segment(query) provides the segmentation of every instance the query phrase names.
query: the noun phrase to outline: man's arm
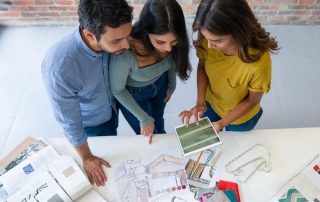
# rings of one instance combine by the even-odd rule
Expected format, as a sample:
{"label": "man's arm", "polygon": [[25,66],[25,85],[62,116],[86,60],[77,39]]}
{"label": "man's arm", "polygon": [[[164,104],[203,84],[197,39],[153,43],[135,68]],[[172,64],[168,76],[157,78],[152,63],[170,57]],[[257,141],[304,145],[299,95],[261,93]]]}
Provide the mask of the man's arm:
{"label": "man's arm", "polygon": [[[47,93],[51,102],[54,113],[56,119],[62,127],[65,135],[68,140],[75,148],[78,153],[81,157],[83,162],[83,166],[85,171],[86,172],[91,183],[95,183],[99,186],[104,184],[106,177],[102,168],[102,165],[110,166],[106,161],[93,155],[90,150],[87,143],[87,137],[84,132],[81,118],[80,105],[80,101],[77,95],[78,89],[78,84],[76,79],[74,79],[72,75],[68,75],[68,73],[64,73],[51,71],[50,66],[44,66],[47,64],[44,62],[42,69],[42,74],[44,83],[47,89]],[[54,65],[64,65],[58,62]]]}

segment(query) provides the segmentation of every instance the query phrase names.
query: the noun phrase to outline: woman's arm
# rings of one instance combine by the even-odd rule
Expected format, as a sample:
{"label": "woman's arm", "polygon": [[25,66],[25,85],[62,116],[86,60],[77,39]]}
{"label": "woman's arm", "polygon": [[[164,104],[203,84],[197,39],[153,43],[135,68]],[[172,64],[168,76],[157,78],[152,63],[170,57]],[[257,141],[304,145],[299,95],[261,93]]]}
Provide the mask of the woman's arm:
{"label": "woman's arm", "polygon": [[261,101],[263,94],[263,92],[255,92],[249,91],[249,93],[247,97],[242,101],[231,111],[224,117],[218,121],[213,123],[214,126],[217,131],[219,131],[223,129],[225,127],[229,125],[229,124],[243,116],[255,107],[257,103],[258,103]]}
{"label": "woman's arm", "polygon": [[[208,80],[208,76],[206,75],[205,68],[205,61],[203,60],[199,60],[197,71],[197,101],[196,105],[202,106],[206,106],[206,95],[207,87],[209,82]],[[204,109],[199,110],[205,112],[206,110]]]}
{"label": "woman's arm", "polygon": [[[153,118],[148,115],[138,104],[126,88],[127,81],[130,71],[131,66],[130,62],[135,60],[135,58],[130,56],[131,53],[129,51],[119,56],[112,56],[110,64],[110,83],[111,89],[113,94],[119,102],[131,112],[140,122],[141,128],[143,128],[153,124]],[[152,135],[153,131],[149,134],[151,130],[150,128],[147,135]]]}
{"label": "woman's arm", "polygon": [[200,118],[206,110],[206,93],[209,81],[205,71],[205,60],[203,59],[199,59],[197,70],[197,101],[195,106],[189,111],[184,110],[186,111],[181,112],[179,116],[180,116],[182,123],[185,123],[187,126],[189,123],[190,117],[193,116],[197,122],[199,120],[199,116]]}

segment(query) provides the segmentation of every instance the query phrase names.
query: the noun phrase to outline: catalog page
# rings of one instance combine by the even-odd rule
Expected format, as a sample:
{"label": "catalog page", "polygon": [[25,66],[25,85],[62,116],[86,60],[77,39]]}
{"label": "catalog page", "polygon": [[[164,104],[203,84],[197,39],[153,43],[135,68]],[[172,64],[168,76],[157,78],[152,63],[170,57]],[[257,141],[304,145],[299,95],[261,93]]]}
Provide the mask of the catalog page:
{"label": "catalog page", "polygon": [[28,202],[35,201],[47,201],[66,202],[70,202],[72,201],[69,197],[49,173],[50,172],[44,172],[37,176],[29,183],[21,189],[16,192],[10,196],[7,200],[7,202],[13,202],[24,201]]}
{"label": "catalog page", "polygon": [[284,185],[278,193],[273,197],[272,201],[282,202],[301,201],[305,201],[320,202],[320,157],[318,154],[304,169],[291,179],[288,183]]}

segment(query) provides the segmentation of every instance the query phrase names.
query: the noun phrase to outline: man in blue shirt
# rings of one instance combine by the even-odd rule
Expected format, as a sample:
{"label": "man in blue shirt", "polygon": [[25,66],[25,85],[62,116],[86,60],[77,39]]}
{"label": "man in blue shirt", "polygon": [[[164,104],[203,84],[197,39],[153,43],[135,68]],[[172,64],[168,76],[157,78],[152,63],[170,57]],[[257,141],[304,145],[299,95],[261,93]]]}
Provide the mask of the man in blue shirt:
{"label": "man in blue shirt", "polygon": [[83,166],[91,183],[95,183],[98,187],[103,185],[107,179],[101,165],[110,166],[108,162],[92,154],[88,145],[87,140],[87,136],[113,135],[117,135],[118,119],[117,110],[114,106],[114,102],[111,93],[108,79],[109,61],[110,54],[120,54],[129,48],[128,38],[132,27],[132,9],[125,0],[80,0],[78,13],[79,17],[79,26],[73,32],[56,43],[48,50],[42,64],[42,70],[43,80],[53,107],[55,117],[62,127],[65,135],[69,141],[74,147],[83,160]]}

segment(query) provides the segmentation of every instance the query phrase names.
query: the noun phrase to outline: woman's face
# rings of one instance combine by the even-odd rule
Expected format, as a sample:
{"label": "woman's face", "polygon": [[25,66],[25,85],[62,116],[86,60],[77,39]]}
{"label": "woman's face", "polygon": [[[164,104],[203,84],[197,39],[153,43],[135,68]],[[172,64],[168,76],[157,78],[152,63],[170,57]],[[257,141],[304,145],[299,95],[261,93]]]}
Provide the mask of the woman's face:
{"label": "woman's face", "polygon": [[177,40],[174,34],[172,33],[168,33],[166,34],[159,35],[155,34],[148,34],[151,43],[155,49],[160,55],[164,55],[169,53],[171,52],[173,47],[177,44]]}
{"label": "woman's face", "polygon": [[238,53],[238,47],[234,39],[231,35],[217,35],[210,32],[206,29],[202,28],[203,29],[200,29],[201,34],[208,40],[208,48],[213,48],[221,51],[226,55],[234,55]]}

